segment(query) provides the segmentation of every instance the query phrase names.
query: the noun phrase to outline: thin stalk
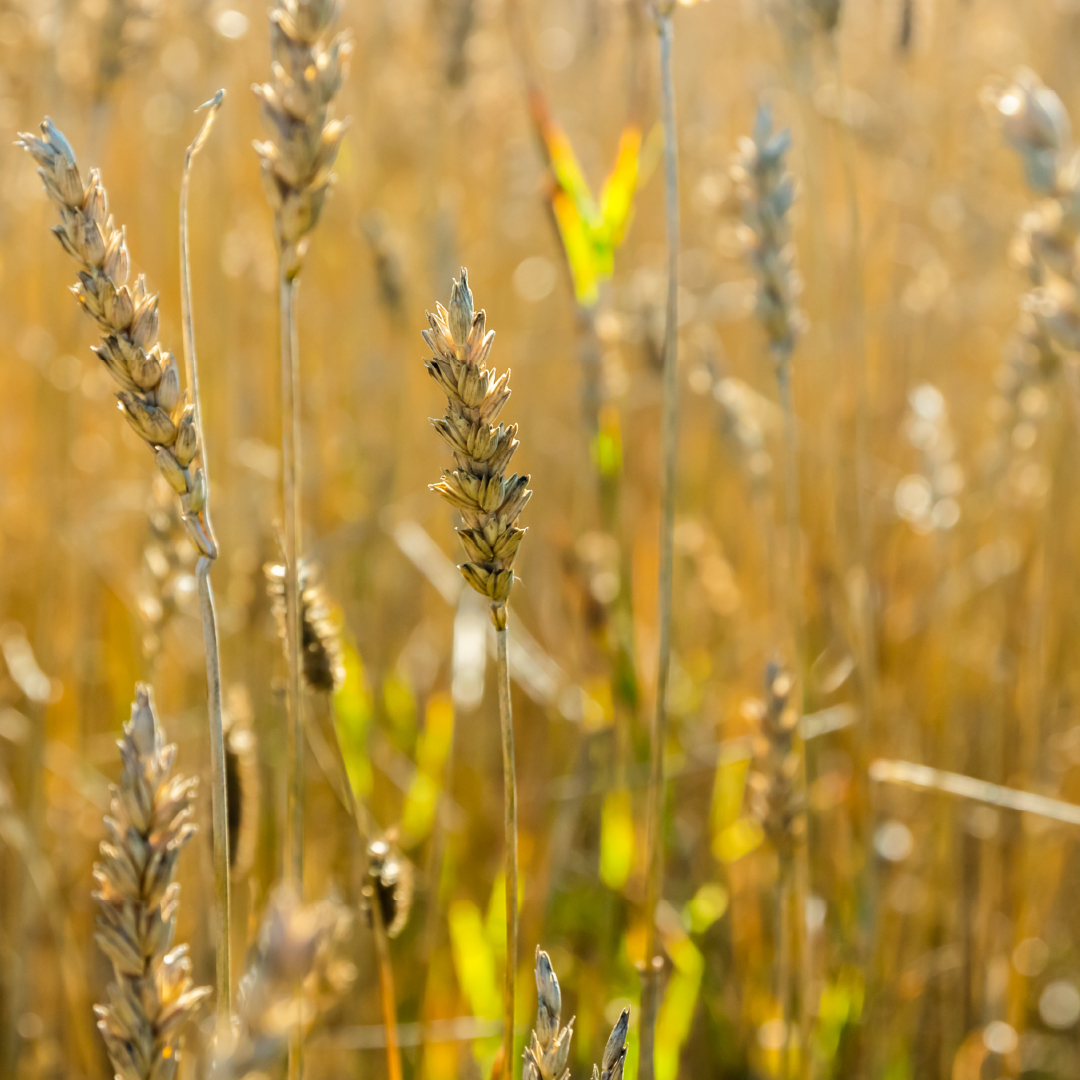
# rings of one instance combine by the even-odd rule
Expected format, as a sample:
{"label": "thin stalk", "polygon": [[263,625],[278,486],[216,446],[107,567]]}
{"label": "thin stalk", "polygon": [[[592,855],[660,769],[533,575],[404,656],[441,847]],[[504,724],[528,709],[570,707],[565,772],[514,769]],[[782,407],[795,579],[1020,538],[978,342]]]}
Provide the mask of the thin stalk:
{"label": "thin stalk", "polygon": [[228,1030],[232,1012],[230,950],[230,886],[228,820],[222,711],[221,675],[217,625],[213,590],[209,575],[214,560],[201,556],[196,570],[206,662],[211,751],[212,820],[218,949],[216,959],[217,1014],[220,1031]]}
{"label": "thin stalk", "polygon": [[775,991],[781,1010],[781,1018],[784,1028],[784,1043],[781,1051],[780,1076],[785,1080],[791,1076],[791,1041],[789,1036],[792,1016],[791,999],[791,964],[793,940],[792,911],[792,900],[794,876],[794,863],[790,855],[780,854],[778,880],[776,892],[776,947],[777,953],[775,977],[776,981]]}
{"label": "thin stalk", "polygon": [[654,1041],[658,992],[655,914],[660,898],[663,867],[662,819],[665,787],[664,762],[667,722],[667,693],[669,676],[672,600],[674,511],[677,445],[677,371],[679,222],[677,140],[672,59],[672,3],[655,9],[660,50],[662,123],[664,128],[665,196],[668,272],[668,288],[664,345],[660,551],[658,582],[659,650],[654,721],[651,735],[647,822],[647,876],[646,901],[645,980],[642,999],[640,1080],[652,1080],[654,1073]]}
{"label": "thin stalk", "polygon": [[212,828],[213,834],[217,930],[216,976],[218,1022],[220,1032],[228,1030],[232,1013],[231,976],[229,841],[219,642],[213,592],[209,576],[217,551],[210,516],[210,480],[205,439],[202,426],[191,290],[188,199],[192,161],[208,137],[214,118],[224,99],[224,90],[219,90],[213,99],[201,107],[209,111],[195,139],[187,149],[180,192],[181,299],[184,354],[186,378],[191,397],[206,489],[204,517],[214,556],[199,558],[196,571],[205,650],[211,751]]}
{"label": "thin stalk", "polygon": [[518,883],[517,810],[516,773],[507,640],[507,629],[496,629],[498,681],[503,760],[504,799],[505,873],[505,907],[507,931],[504,1002],[503,1077],[514,1080],[514,1031],[516,974],[518,943],[518,918],[517,905]]}
{"label": "thin stalk", "polygon": [[397,1024],[394,983],[387,934],[383,921],[380,900],[374,887],[370,907],[379,973],[382,1008],[386,1039],[387,1067],[387,1080],[402,1080],[402,1066]]}
{"label": "thin stalk", "polygon": [[[783,418],[785,529],[787,547],[788,611],[792,658],[791,668],[796,682],[792,692],[798,716],[803,716],[803,658],[805,654],[802,593],[800,513],[797,422],[793,403],[791,352],[786,350],[774,357],[779,399]],[[791,941],[798,954],[800,983],[797,998],[797,1025],[800,1037],[802,1072],[806,1069],[809,1028],[809,1002],[811,965],[805,919],[805,909],[809,888],[809,867],[805,837],[798,845],[794,854],[791,878],[791,902],[794,907]],[[783,1004],[786,1036],[785,1063],[790,1061],[794,1025],[789,1022],[791,994],[786,992]],[[797,756],[801,791],[806,791],[806,759],[804,743]]]}
{"label": "thin stalk", "polygon": [[[287,858],[286,877],[298,897],[303,896],[304,748],[300,647],[301,637],[301,619],[298,572],[300,551],[301,511],[298,482],[299,468],[299,350],[296,305],[298,279],[290,278],[283,259],[280,266],[280,309],[282,408],[282,463],[283,469],[286,626],[286,647],[288,671],[286,751],[288,772],[286,842]],[[302,1074],[301,1041],[302,1034],[298,1025],[290,1042],[289,1063],[289,1080],[297,1080]]]}

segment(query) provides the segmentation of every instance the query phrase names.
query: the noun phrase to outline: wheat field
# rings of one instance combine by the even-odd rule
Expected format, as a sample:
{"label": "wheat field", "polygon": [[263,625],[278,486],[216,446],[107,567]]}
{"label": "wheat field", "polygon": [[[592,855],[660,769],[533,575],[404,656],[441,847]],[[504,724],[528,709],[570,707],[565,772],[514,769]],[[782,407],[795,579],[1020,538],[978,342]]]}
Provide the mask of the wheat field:
{"label": "wheat field", "polygon": [[1080,1071],[1080,626],[1073,543],[1080,543],[1080,154],[1069,119],[1080,116],[1080,8],[1062,0],[0,0],[0,302],[0,1080],[260,1078],[905,1080],[1075,1077]]}

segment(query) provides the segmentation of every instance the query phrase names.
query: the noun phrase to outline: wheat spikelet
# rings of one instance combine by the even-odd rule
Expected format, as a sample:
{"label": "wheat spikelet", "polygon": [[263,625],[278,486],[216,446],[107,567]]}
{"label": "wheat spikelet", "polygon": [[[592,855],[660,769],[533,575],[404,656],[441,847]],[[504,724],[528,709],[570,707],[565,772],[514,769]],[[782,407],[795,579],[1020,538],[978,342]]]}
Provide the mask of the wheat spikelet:
{"label": "wheat spikelet", "polygon": [[[343,684],[345,675],[340,631],[332,616],[333,606],[321,582],[317,565],[306,558],[299,563],[302,674],[305,684],[314,692],[333,694]],[[286,642],[286,567],[282,564],[268,564],[264,569],[273,612],[282,641]]]}
{"label": "wheat spikelet", "polygon": [[[283,886],[275,890],[264,916],[252,961],[240,984],[236,1030],[231,1038],[219,1045],[212,1074],[213,1080],[232,1080],[269,1067],[283,1057],[291,1034],[299,1027],[307,1032],[321,1015],[330,1009],[355,977],[355,968],[339,954],[351,922],[348,913],[337,901],[327,900],[303,906],[292,890]],[[295,993],[298,984],[303,988],[300,994]]]}
{"label": "wheat spikelet", "polygon": [[[568,1080],[570,1072],[566,1065],[573,1033],[573,1017],[565,1027],[561,1027],[561,991],[548,954],[536,947],[535,976],[538,997],[536,1022],[529,1045],[524,1052],[523,1080]],[[629,1009],[624,1009],[612,1030],[605,1047],[600,1066],[593,1066],[593,1080],[622,1080],[625,1059],[627,1051],[626,1042],[629,1025]]]}
{"label": "wheat spikelet", "polygon": [[794,180],[786,167],[786,159],[791,143],[790,131],[785,130],[774,135],[771,113],[764,105],[758,111],[752,137],[742,139],[729,169],[743,221],[739,234],[758,283],[756,314],[766,333],[777,365],[787,362],[804,321],[797,306],[801,285],[794,263],[794,250],[791,240],[790,210],[795,196]]}
{"label": "wheat spikelet", "polygon": [[789,671],[777,662],[770,662],[766,672],[766,700],[760,714],[760,728],[755,740],[755,761],[748,780],[751,810],[776,850],[782,854],[789,854],[806,833],[805,803],[800,784],[801,749],[798,743],[799,714],[792,697],[795,684]]}
{"label": "wheat spikelet", "polygon": [[627,1007],[622,1012],[609,1037],[603,1053],[601,1065],[593,1068],[593,1080],[622,1080],[627,1049],[626,1042],[629,1026],[630,1011]]}
{"label": "wheat spikelet", "polygon": [[535,978],[538,998],[536,1024],[524,1054],[525,1062],[522,1080],[568,1080],[570,1073],[566,1065],[573,1033],[573,1017],[565,1027],[561,1027],[561,991],[548,954],[537,947],[535,962]]}
{"label": "wheat spikelet", "polygon": [[214,559],[218,551],[205,514],[206,483],[202,468],[193,465],[200,448],[195,409],[181,394],[179,370],[174,357],[158,344],[158,296],[149,292],[141,274],[130,289],[126,283],[129,275],[129,257],[123,230],[115,227],[98,171],[91,170],[88,183],[83,183],[72,147],[47,116],[41,127],[44,139],[22,132],[17,143],[35,158],[48,196],[59,207],[61,223],[52,230],[66,251],[80,264],[79,282],[72,290],[84,310],[99,324],[104,338],[94,350],[120,387],[117,396],[121,410],[135,432],[151,447],[161,473],[179,496],[187,530],[200,553]]}
{"label": "wheat spikelet", "polygon": [[267,196],[275,213],[275,231],[284,271],[290,281],[299,274],[308,243],[307,234],[316,226],[334,178],[332,171],[346,124],[332,118],[332,105],[345,75],[352,46],[344,32],[325,42],[338,14],[338,0],[278,0],[271,14],[272,81],[253,87],[263,103],[262,114],[272,139],[255,143]]}
{"label": "wheat spikelet", "polygon": [[506,606],[514,581],[513,564],[526,530],[516,527],[519,516],[531,496],[528,475],[504,474],[517,445],[517,425],[494,424],[510,395],[508,371],[498,376],[487,365],[495,331],[486,331],[485,311],[475,311],[465,268],[453,284],[449,312],[439,304],[435,314],[428,313],[429,328],[422,334],[433,355],[425,367],[449,398],[445,417],[431,422],[453,453],[457,468],[444,471],[442,481],[431,486],[461,514],[464,524],[457,531],[469,560],[459,568],[468,584],[490,601],[493,621],[498,629],[506,629]]}
{"label": "wheat spikelet", "polygon": [[104,818],[110,838],[100,844],[103,861],[95,865],[94,875],[100,889],[93,895],[101,907],[96,940],[113,965],[114,981],[109,987],[109,1004],[96,1007],[98,1023],[118,1080],[171,1080],[178,1068],[181,1030],[210,992],[210,988],[192,988],[187,946],[172,947],[180,887],[172,880],[180,851],[196,830],[190,820],[197,780],[170,776],[177,748],[165,745],[149,687],[138,683],[130,719],[119,742],[123,764],[120,782],[113,792],[111,816]]}

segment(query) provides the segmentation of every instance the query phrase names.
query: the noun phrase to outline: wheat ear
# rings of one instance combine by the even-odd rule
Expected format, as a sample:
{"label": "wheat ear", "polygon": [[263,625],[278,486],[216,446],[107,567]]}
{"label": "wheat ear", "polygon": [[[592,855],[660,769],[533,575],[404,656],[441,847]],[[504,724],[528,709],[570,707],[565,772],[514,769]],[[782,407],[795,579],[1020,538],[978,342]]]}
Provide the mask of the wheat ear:
{"label": "wheat ear", "polygon": [[[241,980],[238,998],[237,1024],[229,1037],[219,1041],[210,1080],[239,1080],[253,1072],[271,1069],[283,1056],[295,1030],[308,1031],[335,1003],[355,977],[355,967],[340,955],[351,922],[347,911],[333,899],[303,906],[288,885],[276,889],[265,913],[251,964]],[[304,987],[302,996],[295,993],[297,983]]]}
{"label": "wheat ear", "polygon": [[[537,1020],[528,1046],[525,1050],[523,1080],[569,1080],[570,1074],[567,1064],[573,1032],[573,1017],[565,1027],[561,1025],[561,990],[548,954],[537,947],[535,957],[535,978],[537,990]],[[600,1065],[593,1068],[593,1080],[622,1080],[627,1047],[626,1040],[629,1024],[629,1009],[624,1009],[612,1030],[605,1047]]]}
{"label": "wheat ear", "polygon": [[593,1068],[593,1080],[622,1080],[627,1050],[626,1042],[629,1028],[630,1009],[625,1008],[614,1026],[605,1046],[600,1067]]}
{"label": "wheat ear", "polygon": [[464,267],[459,281],[453,282],[449,310],[437,305],[435,314],[428,313],[429,328],[422,335],[433,355],[426,365],[429,373],[449,399],[445,416],[431,422],[452,452],[457,467],[443,472],[443,479],[431,487],[461,514],[462,524],[457,530],[468,559],[459,569],[470,586],[490,603],[490,614],[496,630],[501,733],[503,754],[505,865],[507,942],[505,979],[503,1063],[509,1077],[512,1073],[515,982],[517,959],[517,790],[507,642],[507,603],[514,583],[514,563],[525,531],[516,524],[531,495],[528,475],[505,474],[517,446],[517,425],[495,424],[510,395],[508,371],[498,376],[487,364],[495,333],[486,329],[486,313],[476,310]]}
{"label": "wheat ear", "polygon": [[[783,710],[792,709],[791,736],[797,741],[798,721],[802,714],[802,683],[799,669],[804,655],[797,428],[792,389],[792,357],[804,320],[797,303],[802,284],[796,269],[790,212],[795,198],[795,182],[786,166],[792,138],[788,129],[774,134],[771,112],[763,105],[758,111],[752,137],[742,139],[730,169],[742,216],[742,239],[757,281],[756,315],[765,332],[777,382],[783,425],[784,487],[787,552],[787,610],[791,665],[781,676],[778,668],[770,668],[768,679],[770,695],[783,683]],[[799,1028],[805,1063],[808,1034],[810,958],[803,914],[809,887],[808,859],[805,842],[796,844],[790,859],[781,856],[780,910],[786,913],[781,924],[781,954],[779,982],[787,1042],[784,1064],[786,1076],[790,1066],[793,1038],[787,957],[788,927],[798,936],[800,965]],[[786,761],[794,771],[792,783],[805,792],[805,755],[799,751]]]}
{"label": "wheat ear", "polygon": [[201,468],[193,465],[199,449],[194,407],[181,397],[179,371],[174,357],[158,344],[158,296],[149,292],[141,274],[129,289],[129,257],[123,230],[115,227],[98,171],[92,169],[84,186],[72,147],[47,116],[41,126],[44,139],[22,132],[16,144],[30,152],[38,164],[47,195],[59,208],[61,223],[52,230],[66,251],[79,263],[78,282],[72,290],[83,309],[97,322],[102,332],[102,343],[94,349],[120,388],[116,395],[122,412],[134,430],[151,448],[160,470],[181,499],[185,525],[199,552],[213,558],[217,549],[205,515],[205,478]]}
{"label": "wheat ear", "polygon": [[113,966],[114,980],[109,987],[109,1004],[97,1006],[98,1023],[118,1080],[171,1080],[178,1070],[181,1029],[211,992],[208,987],[192,989],[186,945],[172,947],[180,889],[173,879],[179,853],[196,830],[190,820],[197,780],[171,776],[176,746],[166,745],[155,711],[150,687],[138,683],[129,721],[118,744],[123,762],[120,784],[113,789],[111,815],[105,818],[109,839],[101,843],[102,862],[95,865],[94,875],[100,888],[94,895],[101,908],[96,939]]}
{"label": "wheat ear", "polygon": [[[997,377],[999,397],[995,405],[999,427],[999,445],[994,465],[1004,467],[1015,447],[1023,444],[1021,425],[1031,425],[1037,418],[1037,409],[1025,408],[1027,389],[1043,385],[1065,368],[1075,407],[1079,405],[1075,368],[1062,364],[1062,353],[1080,351],[1080,295],[1076,283],[1079,266],[1074,244],[1080,227],[1080,156],[1074,148],[1069,115],[1059,97],[1029,69],[1019,69],[1008,86],[987,86],[983,96],[997,113],[1003,135],[1022,160],[1027,184],[1039,200],[1023,217],[1011,251],[1028,273],[1032,288],[1021,298],[1021,314],[1015,332],[1016,338]],[[1024,473],[1014,467],[1009,479]]]}
{"label": "wheat ear", "polygon": [[344,124],[332,118],[332,105],[344,78],[351,46],[343,33],[327,40],[338,13],[338,0],[278,0],[271,14],[272,79],[254,88],[262,103],[262,115],[271,139],[255,143],[266,193],[274,214],[279,266],[282,402],[282,434],[286,623],[289,676],[287,686],[287,754],[290,765],[287,806],[287,840],[290,882],[302,894],[303,868],[303,707],[301,693],[301,624],[299,566],[302,542],[300,473],[299,348],[296,311],[298,281],[311,230],[315,228],[334,178],[332,170],[344,131]]}
{"label": "wheat ear", "polygon": [[529,1046],[525,1050],[523,1080],[568,1080],[570,1073],[567,1064],[573,1032],[574,1017],[566,1026],[561,1026],[561,989],[548,955],[537,946],[535,956],[535,978],[537,990],[537,1018]]}
{"label": "wheat ear", "polygon": [[658,34],[660,61],[661,110],[664,133],[665,194],[665,224],[668,274],[663,359],[662,459],[658,586],[658,659],[655,708],[650,737],[650,765],[646,828],[646,857],[645,952],[642,970],[642,999],[640,1072],[642,1080],[652,1080],[655,1067],[654,1041],[662,960],[656,953],[656,912],[662,892],[663,864],[663,815],[665,800],[664,756],[667,733],[667,696],[670,668],[674,543],[674,512],[677,456],[678,348],[678,274],[680,239],[678,192],[678,152],[672,48],[674,0],[653,0],[651,7]]}
{"label": "wheat ear", "polygon": [[181,197],[181,236],[185,351],[191,404],[181,395],[179,371],[172,353],[163,352],[158,341],[158,295],[149,293],[141,274],[131,289],[127,284],[130,262],[123,230],[115,228],[98,170],[92,170],[84,186],[71,145],[47,116],[41,127],[43,140],[23,132],[17,142],[36,159],[47,195],[59,207],[61,223],[52,230],[66,251],[80,264],[78,284],[71,289],[82,307],[98,324],[104,335],[95,351],[119,386],[119,407],[134,430],[152,449],[161,474],[179,496],[184,525],[200,556],[197,572],[206,652],[211,749],[215,871],[218,907],[217,991],[219,1019],[227,1022],[230,1005],[228,841],[217,628],[208,573],[218,551],[209,517],[208,490],[199,413],[187,252],[186,196],[192,158],[205,139],[221,98],[219,94],[186,158]]}

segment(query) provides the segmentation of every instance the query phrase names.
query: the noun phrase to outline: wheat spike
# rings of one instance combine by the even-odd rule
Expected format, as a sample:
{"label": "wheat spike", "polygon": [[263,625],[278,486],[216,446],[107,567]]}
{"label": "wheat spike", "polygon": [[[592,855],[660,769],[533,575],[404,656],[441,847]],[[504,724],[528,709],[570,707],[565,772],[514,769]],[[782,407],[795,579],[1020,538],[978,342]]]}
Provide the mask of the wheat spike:
{"label": "wheat spike", "polygon": [[[309,690],[332,695],[344,683],[345,673],[340,630],[333,618],[333,605],[322,584],[317,565],[310,560],[302,559],[299,566],[301,623],[302,676]],[[286,570],[284,564],[268,564],[264,569],[273,612],[282,641],[286,642],[286,597],[285,592]]]}
{"label": "wheat spike", "polygon": [[272,139],[254,144],[261,163],[264,187],[275,214],[276,237],[286,275],[291,280],[299,274],[308,243],[307,234],[316,226],[334,178],[332,170],[346,125],[332,117],[332,106],[347,71],[352,46],[345,32],[326,40],[338,15],[338,0],[278,0],[271,14],[271,46],[274,59],[271,82],[253,87],[262,102],[262,114]]}
{"label": "wheat spike", "polygon": [[622,1012],[609,1037],[603,1053],[601,1065],[593,1068],[593,1080],[622,1080],[627,1049],[626,1042],[629,1026],[630,1009],[626,1008]]}
{"label": "wheat spike", "polygon": [[[1032,287],[1021,299],[1021,311],[1014,337],[997,377],[998,395],[993,408],[999,427],[999,443],[994,466],[1001,468],[1019,448],[1033,449],[1046,399],[1039,390],[1062,369],[1062,352],[1080,352],[1080,296],[1076,284],[1079,267],[1075,245],[1080,229],[1080,154],[1074,149],[1068,112],[1058,96],[1031,71],[1021,68],[1008,86],[988,86],[983,97],[996,113],[1003,136],[1023,161],[1026,181],[1039,201],[1024,215],[1012,247],[1013,256],[1028,273]],[[1020,467],[1009,470],[1013,496],[1025,497],[1027,471]]]}
{"label": "wheat spike", "polygon": [[215,559],[217,546],[205,515],[206,483],[202,468],[193,465],[199,450],[195,410],[181,394],[179,370],[173,355],[158,344],[158,296],[149,292],[142,275],[128,288],[129,258],[124,231],[115,227],[98,171],[92,169],[84,186],[72,147],[47,116],[41,126],[44,139],[23,132],[16,143],[34,156],[48,196],[59,207],[61,223],[52,230],[66,251],[80,264],[78,284],[71,289],[84,310],[96,320],[103,333],[102,343],[94,349],[120,388],[117,397],[121,410],[135,432],[152,448],[160,471],[180,497],[186,529],[201,554]]}
{"label": "wheat spike", "polygon": [[790,672],[782,665],[774,661],[768,665],[766,673],[766,700],[760,715],[760,728],[755,740],[755,762],[748,780],[752,811],[775,849],[788,854],[805,834],[805,803],[800,784],[801,749],[797,742],[799,719],[798,711],[791,697],[795,685]]}
{"label": "wheat spike", "polygon": [[531,496],[528,475],[504,474],[517,445],[517,425],[494,424],[510,396],[509,371],[498,377],[487,365],[495,331],[487,331],[485,311],[475,311],[465,268],[459,281],[453,282],[449,312],[439,304],[435,314],[428,313],[429,328],[422,335],[433,354],[425,367],[449,398],[445,417],[431,422],[453,453],[457,468],[444,471],[442,480],[431,486],[461,514],[464,524],[457,531],[469,560],[459,568],[468,584],[490,601],[492,617],[497,629],[506,628],[506,606],[514,581],[513,564],[526,530],[517,527],[518,518]]}
{"label": "wheat spike", "polygon": [[561,1027],[561,991],[548,954],[538,947],[536,951],[535,976],[538,997],[536,1022],[529,1045],[524,1052],[525,1063],[522,1080],[568,1080],[570,1073],[566,1065],[573,1033],[573,1017],[565,1027]]}
{"label": "wheat spike", "polygon": [[171,776],[176,746],[166,745],[155,711],[150,687],[138,683],[130,719],[119,742],[123,766],[119,785],[113,789],[111,815],[104,819],[110,838],[101,844],[102,862],[95,865],[94,875],[100,889],[93,895],[101,907],[96,940],[113,965],[114,980],[109,987],[109,1003],[94,1009],[118,1080],[171,1080],[178,1068],[181,1030],[211,991],[208,987],[192,988],[186,945],[172,947],[180,887],[172,880],[180,851],[196,830],[190,820],[197,780]]}
{"label": "wheat spike", "polygon": [[[237,1023],[232,1039],[218,1046],[212,1080],[232,1080],[269,1067],[283,1057],[290,1037],[299,1025],[305,1032],[332,1007],[355,977],[355,968],[341,956],[341,948],[350,926],[349,913],[334,899],[303,906],[293,891],[283,885],[275,891],[265,913],[251,964],[240,982]],[[296,995],[297,984],[303,991]]]}
{"label": "wheat spike", "polygon": [[797,306],[801,285],[794,263],[794,249],[791,239],[790,211],[795,195],[795,182],[785,166],[791,143],[790,131],[786,130],[774,134],[771,113],[764,105],[758,111],[752,137],[741,139],[730,168],[730,174],[738,201],[742,220],[741,236],[758,284],[756,314],[765,329],[776,364],[787,362],[804,322]]}

